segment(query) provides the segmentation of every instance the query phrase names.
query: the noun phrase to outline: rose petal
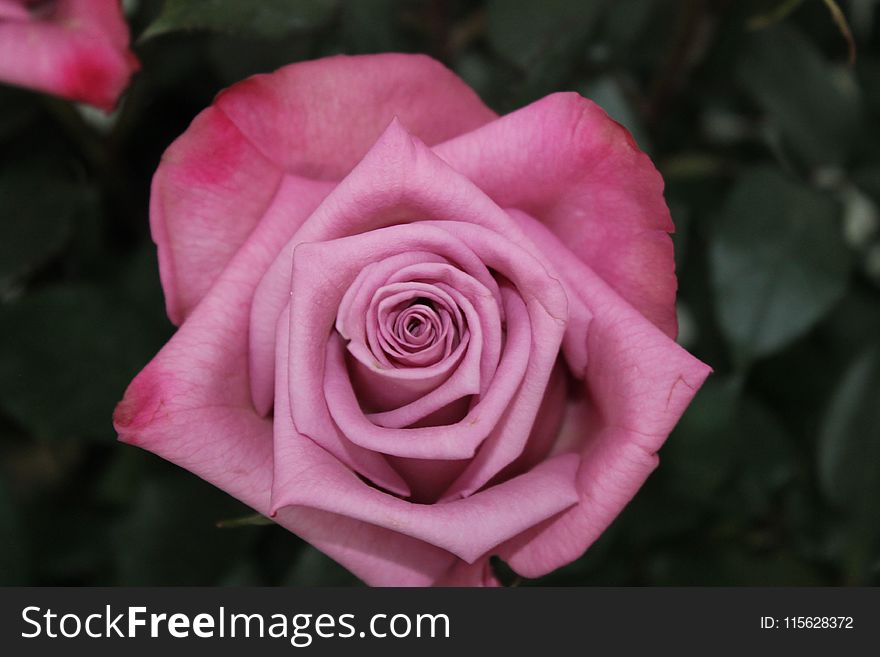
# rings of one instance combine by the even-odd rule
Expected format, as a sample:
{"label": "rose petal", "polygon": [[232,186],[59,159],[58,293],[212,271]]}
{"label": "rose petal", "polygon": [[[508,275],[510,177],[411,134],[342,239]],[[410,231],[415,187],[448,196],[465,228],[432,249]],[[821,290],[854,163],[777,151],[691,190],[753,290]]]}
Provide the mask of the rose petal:
{"label": "rose petal", "polygon": [[[288,506],[281,510],[272,509],[275,519],[330,555],[372,585],[428,585],[453,559],[449,553],[433,546],[391,530],[341,515],[310,508]],[[309,440],[297,434],[292,421],[286,387],[289,381],[282,365],[277,373],[278,403],[273,424],[274,448],[274,466],[273,481],[283,478],[290,458],[300,459],[305,454],[297,449],[298,441]],[[286,312],[279,320],[278,334],[279,362],[288,362],[287,338],[290,328]],[[306,463],[298,459],[298,466],[303,467]],[[409,495],[408,488],[398,494]]]}
{"label": "rose petal", "polygon": [[176,324],[180,324],[205,294],[227,263],[266,214],[283,214],[287,220],[268,219],[283,229],[278,238],[282,245],[330,190],[332,185],[282,173],[275,165],[261,155],[222,113],[212,107],[199,114],[186,132],[167,149],[152,181],[150,216],[152,235],[157,245],[161,278],[169,317]]}
{"label": "rose petal", "polygon": [[[388,461],[407,483],[410,488],[410,494],[407,499],[411,502],[421,504],[430,504],[437,503],[441,495],[468,464],[468,460],[448,460],[414,459],[392,456],[386,456]],[[468,411],[465,404],[463,412]]]}
{"label": "rose petal", "polygon": [[676,334],[675,303],[676,282],[671,240],[668,235],[674,229],[663,196],[663,180],[647,156],[639,150],[627,131],[607,116],[600,107],[574,93],[559,93],[547,97],[476,130],[434,147],[436,153],[476,184],[500,206],[521,209],[545,224],[577,255],[635,307],[671,337]]}
{"label": "rose petal", "polygon": [[531,345],[527,368],[522,377],[515,395],[494,427],[489,437],[484,441],[475,457],[463,472],[443,495],[440,501],[469,496],[482,487],[504,468],[508,466],[521,456],[528,443],[557,358],[565,327],[549,316],[539,313],[530,313]]}
{"label": "rose petal", "polygon": [[277,511],[274,520],[338,562],[370,586],[421,587],[431,586],[440,578],[444,576],[461,561],[447,551],[395,531],[336,514],[310,508],[289,506]]}
{"label": "rose petal", "polygon": [[502,468],[490,481],[488,486],[524,472],[551,455],[569,452],[578,452],[578,448],[567,448],[560,431],[567,414],[569,403],[568,395],[569,391],[568,379],[570,375],[567,368],[560,357],[554,366],[527,442],[518,456],[508,465]]}
{"label": "rose petal", "polygon": [[291,64],[272,73],[253,76],[225,90],[217,97],[215,104],[265,156],[288,172],[316,179],[337,180],[346,175],[371,147],[395,116],[407,124],[412,133],[428,144],[435,144],[483,125],[497,117],[463,81],[437,61],[422,55],[381,54],[352,57],[338,56]]}
{"label": "rose petal", "polygon": [[[432,367],[413,370],[392,368],[378,369],[374,366],[364,365],[362,361],[367,359],[347,358],[348,374],[358,394],[358,401],[365,411],[372,414],[393,411],[416,401],[445,384],[455,373],[462,379],[455,384],[460,387],[461,395],[479,393],[479,373],[475,367],[470,367],[460,372],[458,366],[468,347],[469,341],[466,337],[457,350],[441,363]],[[404,376],[404,374],[414,374],[423,376]],[[381,415],[376,421],[383,422]]]}
{"label": "rose petal", "polygon": [[367,485],[312,441],[292,432],[285,441],[290,445],[287,468],[276,469],[272,498],[273,511],[293,505],[324,510],[387,528],[447,550],[470,563],[500,543],[569,507],[577,498],[572,482],[579,458],[574,454],[561,455],[548,460],[524,474],[465,499],[443,504],[422,505],[404,501]]}
{"label": "rose petal", "polygon": [[488,559],[479,559],[472,564],[457,560],[451,569],[442,575],[433,585],[440,587],[486,587],[497,588],[502,586],[498,579],[494,575]]}
{"label": "rose petal", "polygon": [[[441,410],[459,399],[471,389],[477,388],[478,382],[472,382],[463,376],[451,380],[452,385],[445,385],[422,398],[389,413],[366,416],[360,406],[345,368],[344,359],[344,348],[338,336],[333,336],[328,344],[324,372],[324,392],[329,413],[340,432],[353,442],[369,450],[386,454],[418,458],[460,459],[468,457],[475,450],[474,443],[480,441],[478,432],[470,432],[465,441],[460,432],[452,431],[449,426],[425,426],[417,428],[405,428],[421,419]],[[376,423],[376,415],[380,423],[387,416],[391,426]]]}
{"label": "rose petal", "polygon": [[564,445],[580,444],[582,460],[578,473],[579,504],[557,518],[532,529],[508,543],[499,553],[520,574],[531,577],[546,573],[577,558],[605,529],[634,495],[657,464],[656,453],[711,370],[669,338],[607,285],[595,273],[571,256],[565,256],[565,246],[541,224],[531,221],[521,225],[541,248],[559,259],[562,267],[581,283],[577,288],[593,315],[587,340],[590,365],[587,372],[585,397],[588,401],[570,409],[559,441]]}
{"label": "rose petal", "polygon": [[[321,447],[355,472],[388,491],[406,498],[410,493],[409,486],[389,464],[381,453],[366,449],[349,439],[343,432],[328,430],[310,436]],[[277,349],[276,380],[276,412],[274,417],[276,429],[274,460],[275,477],[279,477],[279,471],[284,469],[289,461],[290,440],[278,436],[279,429],[290,433],[296,431],[293,420],[294,416],[290,404],[290,386],[298,384],[291,372],[289,350],[288,346],[291,340],[291,312],[286,312],[278,320],[276,341]]]}

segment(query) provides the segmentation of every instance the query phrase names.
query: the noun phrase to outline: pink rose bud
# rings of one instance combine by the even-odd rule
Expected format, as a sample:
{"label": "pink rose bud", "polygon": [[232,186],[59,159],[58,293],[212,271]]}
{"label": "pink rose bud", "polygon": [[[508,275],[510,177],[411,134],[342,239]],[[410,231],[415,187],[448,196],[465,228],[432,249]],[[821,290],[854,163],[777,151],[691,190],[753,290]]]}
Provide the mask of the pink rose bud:
{"label": "pink rose bud", "polygon": [[22,86],[93,105],[106,111],[112,110],[134,71],[139,68],[138,60],[129,49],[129,32],[118,0],[0,0],[0,82]]}
{"label": "pink rose bud", "polygon": [[371,585],[496,584],[488,559],[497,554],[522,576],[538,577],[578,558],[620,512],[658,464],[657,452],[710,370],[674,342],[676,290],[670,220],[660,175],[628,134],[596,105],[574,93],[556,94],[499,118],[455,75],[428,57],[392,54],[308,61],[245,80],[222,93],[167,150],[152,182],[151,219],[169,315],[180,330],[131,384],[114,417],[121,440],[148,449],[211,482],[310,542]]}

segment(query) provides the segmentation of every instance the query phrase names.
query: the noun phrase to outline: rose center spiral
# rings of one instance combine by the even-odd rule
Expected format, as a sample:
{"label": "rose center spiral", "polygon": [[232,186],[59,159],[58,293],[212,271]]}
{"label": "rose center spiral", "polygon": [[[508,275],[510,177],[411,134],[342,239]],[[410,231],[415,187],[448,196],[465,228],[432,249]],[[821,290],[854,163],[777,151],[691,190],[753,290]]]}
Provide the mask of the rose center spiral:
{"label": "rose center spiral", "polygon": [[377,329],[373,353],[378,349],[389,362],[398,367],[424,367],[439,363],[453,352],[460,341],[464,327],[461,314],[455,303],[445,295],[427,293],[431,296],[423,296],[425,290],[413,290],[409,292],[391,294],[379,301],[377,309]]}

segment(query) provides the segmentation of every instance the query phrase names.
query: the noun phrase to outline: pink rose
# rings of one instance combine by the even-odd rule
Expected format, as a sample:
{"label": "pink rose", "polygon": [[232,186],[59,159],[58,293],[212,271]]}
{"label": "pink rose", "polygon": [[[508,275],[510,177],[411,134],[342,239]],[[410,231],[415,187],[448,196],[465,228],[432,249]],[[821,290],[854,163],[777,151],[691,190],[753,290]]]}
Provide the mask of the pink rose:
{"label": "pink rose", "polygon": [[577,558],[613,520],[657,465],[657,451],[710,370],[675,343],[673,229],[658,173],[627,132],[597,106],[574,93],[555,94],[500,119],[457,77],[429,57],[393,55],[338,57],[297,64],[243,81],[220,94],[167,151],[153,179],[151,221],[169,315],[181,328],[132,383],[114,420],[122,441],[144,447],[206,479],[307,540],[373,585],[494,584],[489,556],[498,555],[523,576],[539,576]]}
{"label": "pink rose", "polygon": [[112,110],[132,73],[140,67],[138,61],[129,49],[129,32],[118,0],[0,0],[0,81],[39,90],[73,100],[91,104],[107,111]]}

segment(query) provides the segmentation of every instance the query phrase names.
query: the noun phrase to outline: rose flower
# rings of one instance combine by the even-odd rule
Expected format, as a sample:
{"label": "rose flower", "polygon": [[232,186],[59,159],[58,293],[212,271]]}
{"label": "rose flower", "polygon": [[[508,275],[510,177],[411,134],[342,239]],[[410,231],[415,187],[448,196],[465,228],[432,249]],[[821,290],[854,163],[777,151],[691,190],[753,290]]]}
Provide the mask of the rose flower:
{"label": "rose flower", "polygon": [[112,110],[134,71],[139,68],[138,60],[129,49],[129,32],[118,0],[0,0],[0,81],[42,91],[69,99],[90,104],[107,111]]}
{"label": "rose flower", "polygon": [[371,585],[497,585],[488,558],[497,554],[522,576],[536,577],[578,558],[614,519],[658,464],[658,450],[710,370],[675,343],[675,277],[669,218],[661,177],[627,132],[596,105],[574,93],[554,94],[500,119],[454,74],[428,57],[391,54],[323,59],[252,77],[222,92],[166,152],[152,182],[151,223],[169,315],[180,329],[131,384],[114,417],[121,440],[148,449],[211,482],[308,541]]}

